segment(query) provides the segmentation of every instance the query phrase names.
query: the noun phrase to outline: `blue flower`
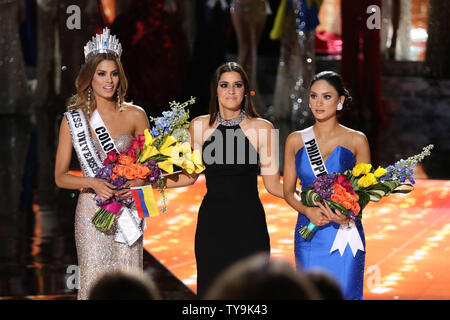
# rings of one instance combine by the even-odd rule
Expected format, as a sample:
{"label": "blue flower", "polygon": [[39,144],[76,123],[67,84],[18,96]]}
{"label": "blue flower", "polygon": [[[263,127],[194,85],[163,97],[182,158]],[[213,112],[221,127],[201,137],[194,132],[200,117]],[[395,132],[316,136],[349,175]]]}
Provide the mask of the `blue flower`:
{"label": "blue flower", "polygon": [[162,129],[163,131],[166,127],[168,128],[170,124],[170,121],[167,119],[161,117],[159,118],[155,121],[156,128],[157,127],[158,127]]}
{"label": "blue flower", "polygon": [[171,111],[165,111],[161,113],[163,114],[162,115],[166,118],[171,118],[173,116],[173,112]]}
{"label": "blue flower", "polygon": [[159,132],[157,128],[155,127],[153,127],[150,133],[151,133],[152,137],[154,138],[159,136]]}
{"label": "blue flower", "polygon": [[385,182],[383,181],[390,180],[392,177],[392,173],[387,173],[379,179],[381,180],[379,181]]}

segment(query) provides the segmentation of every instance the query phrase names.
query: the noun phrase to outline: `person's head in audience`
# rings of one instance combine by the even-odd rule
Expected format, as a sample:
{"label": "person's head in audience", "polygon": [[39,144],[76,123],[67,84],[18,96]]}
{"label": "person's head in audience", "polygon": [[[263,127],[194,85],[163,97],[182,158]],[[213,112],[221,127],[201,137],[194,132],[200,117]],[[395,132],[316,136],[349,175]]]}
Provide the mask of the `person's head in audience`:
{"label": "person's head in audience", "polygon": [[325,271],[318,269],[314,269],[307,273],[308,278],[311,280],[319,292],[323,300],[342,300],[344,299],[342,291],[338,283],[335,278]]}
{"label": "person's head in audience", "polygon": [[237,262],[224,271],[214,282],[205,296],[206,300],[279,300],[307,300],[320,299],[320,295],[312,283],[305,274],[296,270],[286,261],[279,258],[271,259],[266,254],[262,254],[249,257]]}
{"label": "person's head in audience", "polygon": [[99,278],[90,291],[89,300],[157,300],[161,299],[160,294],[151,278],[142,272],[136,270],[134,271],[118,271],[107,274]]}

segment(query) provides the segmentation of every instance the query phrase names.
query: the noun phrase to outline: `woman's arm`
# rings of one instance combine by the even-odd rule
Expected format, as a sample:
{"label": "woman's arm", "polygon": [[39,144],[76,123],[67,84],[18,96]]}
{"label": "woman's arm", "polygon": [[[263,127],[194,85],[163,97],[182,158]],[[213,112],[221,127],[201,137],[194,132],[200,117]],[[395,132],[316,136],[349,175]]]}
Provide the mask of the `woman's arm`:
{"label": "woman's arm", "polygon": [[297,175],[295,165],[295,154],[300,146],[299,140],[301,140],[298,132],[294,132],[289,135],[286,141],[285,149],[284,172],[284,181],[283,185],[284,193],[284,197],[287,203],[294,209],[305,216],[313,223],[318,226],[324,225],[331,221],[321,212],[323,209],[315,207],[308,207],[303,205],[300,198],[296,193]]}
{"label": "woman's arm", "polygon": [[279,152],[279,141],[277,132],[271,123],[265,120],[260,121],[260,125],[258,129],[258,135],[259,151],[261,167],[261,173],[265,187],[269,193],[280,198],[284,198],[283,193],[283,183],[280,179],[278,160]]}
{"label": "woman's arm", "polygon": [[135,130],[134,135],[136,139],[140,134],[144,134],[145,129],[150,129],[150,126],[147,115],[144,111],[137,108],[133,108],[133,121],[135,125]]}
{"label": "woman's arm", "polygon": [[172,175],[164,178],[164,185],[168,188],[173,188],[189,186],[195,183],[198,178],[199,174],[194,173],[190,174],[187,174],[189,173],[183,171],[183,172],[176,175]]}
{"label": "woman's arm", "polygon": [[[134,124],[134,129],[133,136],[137,139],[139,135],[144,134],[145,129],[149,129],[150,127],[149,123],[148,118],[145,112],[139,108],[134,107],[130,107],[129,111],[130,116],[128,121]],[[135,187],[142,186],[149,183],[147,180],[139,179],[129,180],[123,185],[123,189],[116,192],[116,196],[117,196],[122,200],[127,199],[133,197],[131,192],[130,187]]]}
{"label": "woman's arm", "polygon": [[352,141],[354,145],[355,153],[356,163],[360,163],[361,162],[369,164],[371,161],[369,144],[367,139],[365,135],[361,132],[357,132],[353,133]]}
{"label": "woman's arm", "polygon": [[283,174],[284,181],[283,185],[284,197],[287,203],[294,209],[299,212],[304,213],[307,211],[308,207],[304,206],[301,202],[300,197],[296,193],[297,176],[296,172],[295,163],[295,154],[297,147],[299,138],[298,133],[294,132],[289,135],[286,141],[285,147],[284,164],[284,176]]}
{"label": "woman's arm", "polygon": [[79,177],[68,173],[72,154],[72,141],[67,121],[65,117],[63,117],[60,128],[59,137],[59,141],[56,156],[54,175],[56,185],[61,188],[70,189],[92,188],[103,200],[110,198],[114,193],[115,187],[104,180],[90,177]]}

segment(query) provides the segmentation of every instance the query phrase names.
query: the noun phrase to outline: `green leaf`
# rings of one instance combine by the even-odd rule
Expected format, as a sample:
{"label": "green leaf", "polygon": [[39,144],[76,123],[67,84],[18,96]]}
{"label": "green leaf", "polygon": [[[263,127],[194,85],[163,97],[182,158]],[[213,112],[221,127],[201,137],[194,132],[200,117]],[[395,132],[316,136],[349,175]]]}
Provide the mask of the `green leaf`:
{"label": "green leaf", "polygon": [[342,214],[347,215],[349,211],[348,209],[347,209],[342,205],[338,203],[331,200],[328,200],[327,203],[329,204],[330,208],[339,210]]}
{"label": "green leaf", "polygon": [[136,158],[139,159],[141,154],[141,150],[138,146],[136,149]]}
{"label": "green leaf", "polygon": [[309,207],[316,206],[315,203],[321,201],[321,197],[314,191],[309,187],[310,188],[306,188],[301,194],[301,200],[304,205]]}
{"label": "green leaf", "polygon": [[411,192],[413,190],[395,190],[391,192],[394,193],[401,193],[406,194]]}
{"label": "green leaf", "polygon": [[367,192],[359,190],[355,192],[359,197],[359,198],[358,202],[361,208],[361,209],[365,207],[370,201],[370,196]]}

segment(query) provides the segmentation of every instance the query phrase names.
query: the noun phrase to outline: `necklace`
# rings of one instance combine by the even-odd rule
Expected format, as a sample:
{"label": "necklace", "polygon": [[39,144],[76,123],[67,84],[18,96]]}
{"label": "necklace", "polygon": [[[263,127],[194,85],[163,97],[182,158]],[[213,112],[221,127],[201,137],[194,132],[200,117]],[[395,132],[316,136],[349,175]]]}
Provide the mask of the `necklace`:
{"label": "necklace", "polygon": [[245,116],[245,111],[241,109],[241,113],[236,118],[228,120],[224,120],[220,115],[220,112],[217,113],[217,120],[219,123],[220,124],[224,126],[230,127],[238,125],[244,118]]}

